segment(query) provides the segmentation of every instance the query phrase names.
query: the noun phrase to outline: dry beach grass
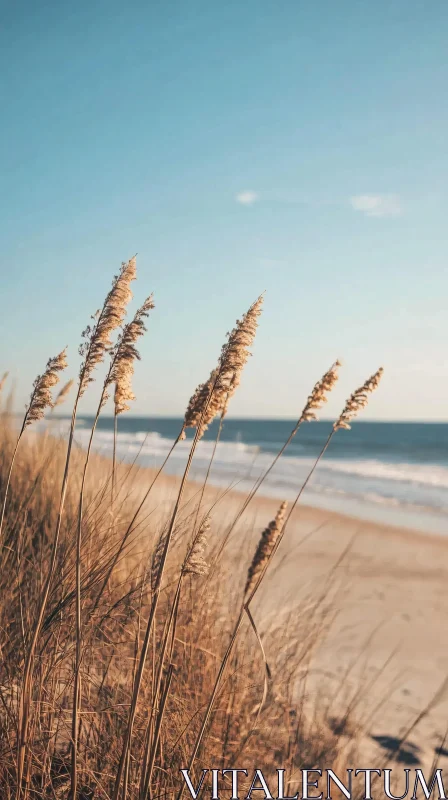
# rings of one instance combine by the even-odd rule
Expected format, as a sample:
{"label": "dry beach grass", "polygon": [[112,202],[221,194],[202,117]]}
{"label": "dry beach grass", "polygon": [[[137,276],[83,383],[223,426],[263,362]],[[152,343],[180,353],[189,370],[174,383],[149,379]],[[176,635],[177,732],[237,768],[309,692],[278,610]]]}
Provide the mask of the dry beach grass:
{"label": "dry beach grass", "polygon": [[[83,335],[80,367],[68,440],[30,431],[29,424],[66,399],[71,387],[66,384],[53,402],[51,392],[65,363],[65,353],[49,361],[45,372],[36,381],[28,410],[18,432],[6,403],[0,422],[1,553],[0,792],[1,798],[113,798],[181,797],[180,767],[190,766],[191,774],[200,774],[202,766],[234,766],[239,762],[295,771],[306,766],[347,764],[368,730],[360,709],[363,691],[375,681],[358,669],[367,653],[362,644],[351,668],[340,655],[340,672],[330,682],[314,660],[337,628],[337,599],[348,592],[341,573],[363,547],[351,539],[349,521],[336,549],[324,546],[317,574],[326,575],[320,586],[303,580],[326,523],[307,509],[299,516],[297,507],[304,485],[289,508],[257,497],[260,480],[246,498],[189,482],[189,471],[198,441],[214,417],[223,421],[252,346],[263,303],[260,296],[229,333],[212,374],[193,394],[174,448],[191,426],[195,430],[185,471],[180,481],[149,470],[104,459],[91,451],[96,424],[109,394],[114,391],[116,421],[133,399],[131,381],[137,341],[154,306],[151,294],[126,325],[124,320],[136,271],[135,258],[123,265],[104,303]],[[75,446],[77,403],[92,382],[97,364],[108,361],[87,453]],[[381,369],[350,396],[313,468],[318,464],[336,431],[346,427],[363,408],[381,378]],[[301,424],[311,424],[339,375],[337,361],[314,387],[287,442],[296,434]],[[301,558],[293,561],[297,574],[279,582],[292,590],[296,581],[298,603],[279,593],[275,577],[291,570],[289,538],[312,517]],[[422,699],[428,715],[431,697]],[[359,685],[350,694],[354,673]],[[407,745],[398,738],[400,755]]]}

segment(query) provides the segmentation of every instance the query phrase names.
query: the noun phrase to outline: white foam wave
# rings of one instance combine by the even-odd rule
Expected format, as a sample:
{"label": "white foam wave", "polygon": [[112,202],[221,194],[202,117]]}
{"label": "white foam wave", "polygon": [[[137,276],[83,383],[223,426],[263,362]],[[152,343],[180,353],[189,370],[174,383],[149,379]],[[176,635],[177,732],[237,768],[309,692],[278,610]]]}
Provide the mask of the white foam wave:
{"label": "white foam wave", "polygon": [[[126,452],[130,454],[140,451],[142,457],[157,457],[166,455],[172,445],[173,441],[163,437],[157,432],[138,432],[134,433],[118,433],[117,444],[122,454]],[[220,460],[231,463],[245,461],[247,456],[252,459],[261,452],[257,445],[248,445],[242,442],[220,442],[217,449]],[[95,434],[96,448],[108,450],[113,447],[113,432],[100,430]],[[202,440],[199,444],[197,451],[199,457],[211,457],[214,447],[214,442],[209,440]],[[183,454],[189,451],[192,441],[184,440],[177,445],[177,453]],[[79,442],[84,444],[84,440],[90,435],[90,431],[79,430],[78,435]]]}
{"label": "white foam wave", "polygon": [[448,488],[448,467],[441,465],[427,464],[382,462],[378,460],[343,460],[327,459],[324,468],[347,474],[357,475],[368,478],[376,478],[391,481],[397,481],[437,487]]}
{"label": "white foam wave", "polygon": [[[305,490],[304,499],[307,503],[368,518],[373,516],[384,521],[416,527],[425,530],[431,525],[435,531],[444,532],[448,507],[448,468],[443,465],[385,461],[374,459],[339,459],[325,456]],[[241,441],[218,443],[209,482],[226,488],[233,486],[244,492],[250,491],[258,478],[271,465],[275,454],[257,445],[248,445]],[[172,447],[173,441],[154,431],[147,433],[143,431],[129,432],[119,431],[117,439],[117,457],[126,462],[137,460],[140,466],[159,467]],[[260,494],[290,500],[294,499],[314,462],[314,458],[298,455],[296,450],[294,456],[287,455],[280,459],[261,487]],[[207,472],[215,445],[214,441],[202,440],[198,445],[190,474],[192,479],[201,481]],[[191,445],[191,439],[179,443],[170,457],[165,471],[175,474],[182,474]],[[92,443],[95,450],[107,456],[111,455],[113,446],[113,431],[98,429]],[[79,446],[86,447],[90,434],[90,425],[77,427],[75,437]],[[52,420],[50,428],[52,434],[66,436],[69,422]]]}
{"label": "white foam wave", "polygon": [[[318,484],[331,484],[346,479],[363,479],[367,482],[392,483],[438,489],[448,489],[448,468],[442,465],[386,462],[372,459],[360,459],[356,460],[324,458],[318,472]],[[217,447],[214,464],[215,473],[221,469],[226,473],[230,467],[236,476],[249,469],[250,475],[254,479],[271,464],[274,454],[263,451],[256,445],[250,445],[238,442],[220,442]],[[154,464],[165,457],[173,442],[156,432],[146,432],[118,433],[117,443],[119,456],[126,459],[138,455],[143,464]],[[278,462],[272,474],[271,483],[294,483],[309,470],[313,463],[313,458],[296,456],[292,457],[286,456]],[[197,469],[211,458],[215,442],[203,439],[199,444],[195,461]],[[113,448],[113,432],[100,430],[95,435],[95,449],[107,452]],[[184,461],[191,444],[190,440],[179,443],[172,457],[173,462]],[[89,435],[88,429],[79,429],[76,434],[80,444],[84,445]],[[372,499],[376,492],[370,492]]]}

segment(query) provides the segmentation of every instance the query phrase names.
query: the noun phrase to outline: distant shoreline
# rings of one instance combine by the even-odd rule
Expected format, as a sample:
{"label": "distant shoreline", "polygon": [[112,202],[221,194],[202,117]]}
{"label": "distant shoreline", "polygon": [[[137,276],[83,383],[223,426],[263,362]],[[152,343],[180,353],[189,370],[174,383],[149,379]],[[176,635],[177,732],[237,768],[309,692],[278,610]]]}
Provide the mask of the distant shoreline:
{"label": "distant shoreline", "polygon": [[[411,534],[430,536],[445,537],[448,530],[448,517],[441,513],[432,513],[427,510],[416,511],[412,508],[398,507],[388,503],[371,502],[367,499],[347,495],[327,494],[323,491],[316,490],[304,495],[301,505],[320,513],[337,515],[353,522],[378,525],[387,529],[404,530]],[[232,452],[224,454],[229,460],[222,463],[223,471],[216,473],[212,471],[208,481],[211,490],[228,491],[239,497],[246,495],[252,488],[255,478],[259,473],[253,473],[249,480],[245,475],[235,481],[231,474],[234,468]],[[264,484],[257,494],[257,499],[276,502],[284,500],[291,502],[294,498],[301,479],[297,479],[292,490],[291,485],[285,486],[280,481],[274,481],[269,485]],[[119,460],[126,463],[138,456],[139,450],[145,443],[145,435],[142,431],[134,444],[123,431],[124,442],[118,449]],[[208,463],[211,440],[207,440],[204,446],[209,448],[201,459],[200,454],[195,456],[191,472],[190,483],[199,487]],[[147,454],[139,457],[139,468],[154,471],[162,462],[164,451],[156,449],[166,442],[158,437],[155,443],[156,448],[151,457]],[[178,458],[171,457],[164,471],[164,480],[179,480],[189,443],[185,442],[183,457],[178,452]],[[108,430],[99,428],[94,440],[94,450],[103,457],[110,459],[112,442],[109,438]],[[82,417],[87,424],[78,428],[74,440],[82,447],[86,446],[84,440],[89,429],[88,418]],[[321,471],[338,464],[330,457],[319,466]],[[257,454],[252,455],[249,449],[249,461],[258,459]],[[287,457],[285,468],[294,463]],[[243,447],[243,456],[246,446],[242,443],[236,447]],[[272,457],[264,454],[265,460]],[[223,443],[224,448],[229,446]]]}
{"label": "distant shoreline", "polygon": [[[302,498],[309,506],[345,514],[352,518],[424,532],[428,531],[443,535],[448,531],[448,425],[400,424],[362,421],[354,424],[351,431],[338,432]],[[270,465],[291,431],[292,422],[229,419],[225,422],[209,479],[209,483],[225,489],[236,482],[239,491],[247,492]],[[320,421],[302,426],[260,490],[259,494],[292,501],[330,430],[330,423]],[[181,418],[124,416],[119,420],[118,437],[118,457],[127,461],[139,452],[141,466],[160,466],[181,428]],[[192,475],[199,481],[206,475],[218,428],[212,424],[200,444],[193,463]],[[111,454],[113,439],[113,418],[105,416],[99,419],[94,441],[94,448],[105,455]],[[166,470],[167,474],[182,474],[189,443],[183,442],[170,457]],[[91,420],[89,416],[80,416],[75,438],[84,446]],[[54,417],[52,423],[62,427],[68,422],[66,417]]]}

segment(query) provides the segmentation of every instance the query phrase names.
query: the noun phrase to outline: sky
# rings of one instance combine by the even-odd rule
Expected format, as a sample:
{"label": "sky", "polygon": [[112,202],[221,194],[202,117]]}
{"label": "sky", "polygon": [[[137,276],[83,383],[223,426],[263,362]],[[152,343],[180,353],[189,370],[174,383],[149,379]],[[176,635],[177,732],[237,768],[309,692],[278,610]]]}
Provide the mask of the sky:
{"label": "sky", "polygon": [[[77,0],[18,0],[12,4],[1,0],[0,77],[3,114],[0,135],[1,341],[0,371],[10,369],[19,408],[25,404],[34,379],[49,358],[68,344],[69,378],[78,375],[80,334],[104,298],[121,263],[138,252],[133,308],[153,290],[155,299],[134,377],[134,414],[181,416],[194,389],[214,367],[227,331],[263,290],[264,309],[251,358],[229,411],[235,417],[297,417],[313,384],[337,357],[343,361],[340,382],[323,416],[337,414],[345,397],[382,364],[386,370],[382,384],[365,412],[364,419],[448,420],[448,225],[447,0],[340,0],[178,0]],[[85,414],[97,408],[102,371],[82,402]]]}

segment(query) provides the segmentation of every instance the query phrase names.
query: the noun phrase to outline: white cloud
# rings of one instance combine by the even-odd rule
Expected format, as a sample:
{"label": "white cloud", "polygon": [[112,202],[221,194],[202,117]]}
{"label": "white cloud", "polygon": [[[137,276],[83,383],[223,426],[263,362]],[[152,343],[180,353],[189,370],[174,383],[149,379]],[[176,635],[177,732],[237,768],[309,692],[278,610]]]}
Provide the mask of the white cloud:
{"label": "white cloud", "polygon": [[255,192],[251,190],[244,190],[236,195],[235,199],[237,203],[249,206],[255,204],[259,199],[259,195]]}
{"label": "white cloud", "polygon": [[353,209],[360,212],[369,217],[376,217],[397,216],[401,214],[402,210],[399,196],[392,194],[379,195],[369,194],[359,195],[350,197],[350,203]]}

